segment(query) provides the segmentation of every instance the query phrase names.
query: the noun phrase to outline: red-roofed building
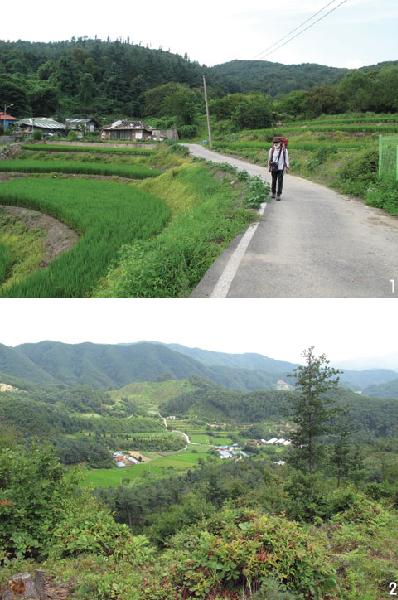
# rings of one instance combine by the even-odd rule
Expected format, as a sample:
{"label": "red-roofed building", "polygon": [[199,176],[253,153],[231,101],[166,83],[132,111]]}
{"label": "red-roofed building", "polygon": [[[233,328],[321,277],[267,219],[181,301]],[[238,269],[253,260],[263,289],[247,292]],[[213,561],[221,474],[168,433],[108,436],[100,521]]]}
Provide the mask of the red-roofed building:
{"label": "red-roofed building", "polygon": [[16,121],[16,118],[11,115],[4,112],[0,112],[0,128],[4,131],[6,131],[9,125]]}

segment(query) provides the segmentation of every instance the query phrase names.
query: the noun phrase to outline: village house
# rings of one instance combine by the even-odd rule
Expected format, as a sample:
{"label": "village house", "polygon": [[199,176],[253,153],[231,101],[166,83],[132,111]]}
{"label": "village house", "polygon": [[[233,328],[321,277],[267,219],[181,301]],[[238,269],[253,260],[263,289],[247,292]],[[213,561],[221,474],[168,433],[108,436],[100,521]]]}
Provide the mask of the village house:
{"label": "village house", "polygon": [[234,444],[231,446],[220,446],[214,448],[214,452],[222,459],[233,459],[231,458],[239,459],[248,457],[249,455],[243,451],[239,448],[238,444]]}
{"label": "village house", "polygon": [[144,456],[137,452],[130,451],[126,452],[122,451],[114,451],[113,454],[113,459],[116,467],[121,468],[128,467],[139,464],[144,461],[145,463]]}
{"label": "village house", "polygon": [[65,120],[65,127],[67,132],[72,131],[79,133],[83,135],[89,133],[95,133],[99,129],[100,125],[96,119],[92,118],[70,118]]}
{"label": "village house", "polygon": [[9,126],[14,124],[16,120],[16,118],[9,114],[5,112],[0,112],[0,131],[4,132],[7,130]]}
{"label": "village house", "polygon": [[152,140],[157,141],[163,141],[167,139],[170,140],[178,140],[178,133],[176,128],[171,128],[173,129],[152,129]]}
{"label": "village house", "polygon": [[105,140],[119,140],[142,141],[152,138],[152,128],[146,125],[141,121],[118,120],[111,125],[102,129],[101,138]]}
{"label": "village house", "polygon": [[281,391],[288,391],[293,389],[293,386],[281,379],[279,379],[276,384],[275,386],[276,390]]}
{"label": "village house", "polygon": [[261,443],[271,445],[280,445],[287,446],[291,444],[291,441],[287,439],[283,438],[271,438],[271,439],[267,441],[263,439],[261,439]]}
{"label": "village house", "polygon": [[26,134],[30,134],[35,131],[41,132],[43,136],[54,135],[58,134],[63,136],[65,133],[65,125],[54,120],[54,119],[42,117],[35,117],[33,118],[23,119],[16,121],[16,126]]}
{"label": "village house", "polygon": [[12,385],[0,383],[0,391],[1,393],[6,392],[10,392],[17,391],[17,388],[13,387]]}

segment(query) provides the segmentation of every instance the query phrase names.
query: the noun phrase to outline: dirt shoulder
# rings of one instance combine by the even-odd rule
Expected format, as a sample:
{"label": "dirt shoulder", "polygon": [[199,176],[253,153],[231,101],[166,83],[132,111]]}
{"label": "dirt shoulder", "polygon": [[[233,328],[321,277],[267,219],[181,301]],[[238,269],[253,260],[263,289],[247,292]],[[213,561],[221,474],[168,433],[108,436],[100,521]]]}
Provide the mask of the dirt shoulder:
{"label": "dirt shoulder", "polygon": [[13,206],[2,206],[1,209],[14,218],[22,221],[28,229],[35,230],[40,230],[43,234],[44,252],[41,266],[46,267],[60,254],[68,250],[76,244],[79,238],[78,234],[67,226],[56,219],[50,216],[34,210]]}

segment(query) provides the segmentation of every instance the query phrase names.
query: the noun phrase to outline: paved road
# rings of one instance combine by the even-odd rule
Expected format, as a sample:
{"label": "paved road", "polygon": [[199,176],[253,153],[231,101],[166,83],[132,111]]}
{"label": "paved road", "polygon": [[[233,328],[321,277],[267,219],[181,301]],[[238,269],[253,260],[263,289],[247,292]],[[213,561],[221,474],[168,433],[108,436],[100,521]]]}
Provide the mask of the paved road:
{"label": "paved road", "polygon": [[[288,175],[285,179],[285,189],[282,201],[269,201],[253,236],[251,232],[237,238],[225,253],[214,264],[194,291],[192,297],[378,297],[398,298],[398,219],[390,216],[377,209],[365,206],[361,201],[343,196],[325,187],[306,180]],[[265,168],[234,158],[223,156],[195,144],[188,144],[191,154],[216,162],[227,162],[254,175],[258,175],[269,181],[269,174]]]}

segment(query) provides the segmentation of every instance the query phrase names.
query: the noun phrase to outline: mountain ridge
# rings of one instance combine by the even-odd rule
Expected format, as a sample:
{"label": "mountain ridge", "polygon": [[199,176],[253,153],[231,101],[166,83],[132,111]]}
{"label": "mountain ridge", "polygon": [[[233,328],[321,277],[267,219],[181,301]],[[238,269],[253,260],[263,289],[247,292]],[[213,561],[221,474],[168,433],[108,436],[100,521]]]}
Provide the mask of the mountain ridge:
{"label": "mountain ridge", "polygon": [[[66,344],[62,342],[42,341],[44,342],[21,344],[14,347],[0,345],[0,372],[3,378],[19,378],[35,384],[50,385],[58,384],[72,386],[85,384],[100,389],[115,389],[134,382],[171,380],[198,377],[227,388],[242,391],[269,390],[274,388],[278,379],[284,379],[298,365],[285,361],[281,361],[255,353],[234,354],[191,348],[177,344],[165,344],[158,342],[142,341],[129,344],[96,344],[88,341],[78,344]],[[397,371],[383,369],[358,371],[346,370],[341,378],[342,384],[354,390],[362,391],[370,386],[387,384],[398,378]]]}

